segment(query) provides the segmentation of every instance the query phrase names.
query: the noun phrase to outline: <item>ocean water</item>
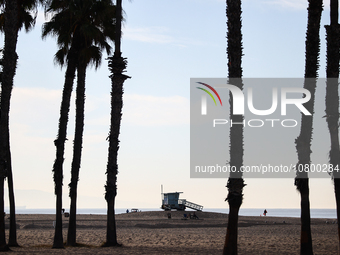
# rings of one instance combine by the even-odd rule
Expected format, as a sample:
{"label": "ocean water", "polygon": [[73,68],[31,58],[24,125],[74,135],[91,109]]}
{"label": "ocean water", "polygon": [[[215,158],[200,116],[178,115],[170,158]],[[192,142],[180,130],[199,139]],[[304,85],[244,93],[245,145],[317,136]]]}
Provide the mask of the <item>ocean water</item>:
{"label": "ocean water", "polygon": [[[265,208],[267,211],[267,216],[284,217],[300,217],[300,209],[275,209]],[[336,219],[336,209],[311,209],[311,218],[323,218]],[[16,211],[17,214],[54,214],[56,209],[34,209],[18,208]],[[247,209],[249,208],[243,209],[241,207],[239,215],[246,216],[259,216],[263,214],[264,209]],[[96,209],[78,209],[77,214],[106,214],[106,208]],[[230,211],[226,208],[207,208],[202,210],[208,212],[228,213]],[[157,208],[138,208],[142,211],[162,211],[161,209]],[[116,214],[126,213],[126,208],[116,208]],[[9,213],[8,208],[5,209],[6,213]],[[131,209],[129,207],[129,212]],[[68,211],[68,209],[65,210]]]}
{"label": "ocean water", "polygon": [[[300,209],[271,209],[265,208],[267,211],[267,216],[284,217],[300,217]],[[323,218],[336,219],[336,209],[311,209],[311,218]],[[263,213],[264,209],[242,209],[241,207],[239,214],[245,216],[258,216],[263,215]]]}

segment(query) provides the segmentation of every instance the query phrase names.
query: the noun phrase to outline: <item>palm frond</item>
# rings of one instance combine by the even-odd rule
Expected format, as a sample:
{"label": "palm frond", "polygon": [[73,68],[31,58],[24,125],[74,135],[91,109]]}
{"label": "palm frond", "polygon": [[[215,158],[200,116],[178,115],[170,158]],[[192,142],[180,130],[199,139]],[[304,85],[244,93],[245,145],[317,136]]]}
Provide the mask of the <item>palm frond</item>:
{"label": "palm frond", "polygon": [[[45,15],[48,13],[52,15],[51,20],[43,24],[42,33],[43,38],[49,35],[56,37],[59,50],[55,57],[56,63],[63,65],[67,62],[67,57],[62,55],[62,52],[68,52],[72,44],[74,44],[78,55],[78,61],[85,61],[82,63],[93,65],[98,68],[102,60],[97,58],[102,57],[102,49],[110,56],[112,49],[110,42],[114,42],[115,26],[115,7],[110,0],[100,0],[96,1],[90,0],[75,0],[71,1],[57,0],[46,0],[49,5],[45,10]],[[90,54],[93,54],[92,58]]]}

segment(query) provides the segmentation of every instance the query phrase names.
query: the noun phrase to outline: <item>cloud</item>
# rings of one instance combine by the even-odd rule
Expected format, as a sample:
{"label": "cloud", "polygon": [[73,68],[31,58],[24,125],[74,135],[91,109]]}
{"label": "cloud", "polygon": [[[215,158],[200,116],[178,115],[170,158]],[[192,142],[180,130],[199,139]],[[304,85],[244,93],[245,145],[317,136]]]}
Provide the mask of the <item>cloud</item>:
{"label": "cloud", "polygon": [[307,1],[305,0],[272,0],[268,1],[264,1],[262,2],[267,4],[274,5],[275,5],[286,8],[301,9],[306,9],[307,7]]}
{"label": "cloud", "polygon": [[[122,123],[135,126],[166,126],[183,125],[189,124],[189,99],[179,96],[163,97],[146,95],[130,94],[124,94],[124,99]],[[94,112],[93,116],[94,117],[86,121],[87,124],[99,127],[100,126],[109,126],[110,120],[109,112],[107,109],[105,114],[99,114],[104,112],[103,107],[109,108],[109,99],[106,95],[102,99],[97,100],[102,106],[96,109],[92,108]]]}
{"label": "cloud", "polygon": [[[58,118],[61,96],[62,93],[61,90],[50,90],[42,88],[20,88],[14,87],[12,95],[11,108],[11,113],[10,121],[13,128],[21,125],[35,127],[29,131],[37,135],[51,134],[51,125],[56,126],[58,122]],[[52,129],[53,131],[56,129]]]}
{"label": "cloud", "polygon": [[136,95],[125,95],[124,98],[125,101],[124,106],[124,113],[123,117],[125,123],[133,125],[150,126],[181,125],[185,124],[189,124],[189,100],[186,98],[180,96],[162,97],[143,95]]}
{"label": "cloud", "polygon": [[186,48],[190,45],[205,45],[206,43],[197,39],[189,38],[185,36],[181,37],[171,35],[171,31],[165,27],[153,26],[155,27],[127,27],[123,29],[123,38],[128,40],[156,44],[170,44],[179,48]]}
{"label": "cloud", "polygon": [[[60,105],[62,94],[62,90],[51,90],[43,88],[19,88],[15,87],[13,91],[11,106],[11,130],[20,131],[21,135],[45,136],[53,137],[56,135],[59,116]],[[131,125],[144,126],[167,126],[189,124],[189,99],[181,96],[158,96],[131,94],[124,94],[123,119],[124,123]],[[94,135],[98,135],[102,128],[108,129],[110,122],[110,95],[89,95],[86,97],[85,118],[86,129]],[[70,135],[73,134],[74,110],[74,94],[71,99],[71,106],[69,119]]]}
{"label": "cloud", "polygon": [[146,27],[134,28],[128,27],[124,29],[123,30],[123,37],[129,40],[145,42],[152,43],[162,43],[160,44],[168,43],[172,43],[174,42],[174,38],[168,35],[167,36],[168,30],[168,29],[164,27]]}

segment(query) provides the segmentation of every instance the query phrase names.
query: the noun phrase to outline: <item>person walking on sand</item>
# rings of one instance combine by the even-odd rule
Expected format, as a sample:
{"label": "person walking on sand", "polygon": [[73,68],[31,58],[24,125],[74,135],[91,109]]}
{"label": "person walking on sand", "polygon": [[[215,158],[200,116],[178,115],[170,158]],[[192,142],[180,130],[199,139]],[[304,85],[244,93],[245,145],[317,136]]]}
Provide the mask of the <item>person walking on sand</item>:
{"label": "person walking on sand", "polygon": [[263,215],[266,216],[267,212],[267,210],[265,208]]}

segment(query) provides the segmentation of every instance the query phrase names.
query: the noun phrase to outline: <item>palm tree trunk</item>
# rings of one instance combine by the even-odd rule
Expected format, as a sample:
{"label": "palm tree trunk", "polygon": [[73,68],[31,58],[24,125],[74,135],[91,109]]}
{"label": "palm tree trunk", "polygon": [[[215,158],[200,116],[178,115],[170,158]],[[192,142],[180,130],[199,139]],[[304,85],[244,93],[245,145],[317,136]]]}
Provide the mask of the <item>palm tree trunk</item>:
{"label": "palm tree trunk", "polygon": [[16,47],[18,34],[17,23],[17,0],[9,0],[5,2],[5,24],[4,28],[5,36],[5,40],[3,62],[2,87],[1,92],[1,110],[0,115],[1,119],[0,124],[0,198],[0,251],[8,250],[9,249],[6,243],[4,220],[4,179],[7,175],[9,166],[8,164],[9,146],[8,148],[9,140],[9,121],[10,101],[13,84],[13,80],[15,73],[17,60]]}
{"label": "palm tree trunk", "polygon": [[[339,123],[339,98],[338,89],[339,67],[339,39],[338,8],[338,0],[331,0],[330,5],[331,15],[330,19],[331,21],[330,25],[326,26],[327,56],[327,69],[326,67],[327,74],[326,97],[326,119],[330,135],[331,147],[329,154],[329,161],[333,168],[334,169],[339,169],[340,165],[339,132],[338,121]],[[335,171],[333,172],[335,196],[336,198],[337,211],[338,233],[339,238],[338,249],[338,254],[340,254],[340,178],[340,173]]]}
{"label": "palm tree trunk", "polygon": [[[115,199],[117,192],[116,182],[118,170],[117,159],[119,147],[119,136],[123,102],[122,103],[123,91],[123,85],[125,78],[119,77],[124,75],[113,74],[112,78],[111,105],[111,124],[109,138],[109,146],[107,170],[107,182],[105,187],[106,191],[105,198],[107,202],[107,235],[106,246],[113,246],[117,245],[116,227],[115,218],[115,211],[114,207],[115,203]],[[109,60],[113,62],[114,57]]]}
{"label": "palm tree trunk", "polygon": [[300,205],[301,209],[301,226],[300,247],[300,254],[312,255],[313,253],[312,241],[311,228],[310,224],[311,224],[310,212],[309,191],[309,183],[308,185],[309,179],[306,177],[300,177],[295,179],[295,184],[300,193],[301,199]]}
{"label": "palm tree trunk", "polygon": [[[233,123],[239,123],[231,126],[230,131],[230,166],[235,167],[237,171],[235,173],[231,173],[227,184],[228,192],[227,200],[229,205],[229,210],[227,231],[224,245],[223,254],[233,255],[237,255],[238,226],[238,214],[243,198],[243,188],[245,185],[242,176],[241,167],[243,164],[243,156],[244,152],[243,147],[243,120],[244,119],[242,115],[233,115],[233,99],[230,92],[230,118]],[[228,21],[227,22],[228,30],[227,34],[228,44],[227,48],[228,62],[228,71],[229,83],[234,85],[243,90],[242,73],[242,69],[241,65],[242,61],[242,34],[241,29],[242,25],[241,20],[241,0],[227,0],[226,2],[227,6],[226,13]]]}
{"label": "palm tree trunk", "polygon": [[71,173],[71,181],[69,185],[70,190],[69,194],[71,202],[70,207],[70,216],[69,221],[67,241],[67,245],[76,246],[76,216],[77,194],[77,187],[79,178],[79,174],[81,163],[82,147],[83,141],[84,119],[85,93],[85,87],[86,65],[79,65],[77,69],[77,80],[76,103],[76,116],[75,133],[73,153],[73,157]]}
{"label": "palm tree trunk", "polygon": [[121,73],[126,69],[126,60],[123,58],[114,56],[110,58],[109,64],[112,74],[111,79],[112,83],[111,98],[111,119],[109,139],[109,146],[107,170],[107,176],[106,191],[105,198],[107,202],[107,238],[106,245],[111,246],[118,245],[117,240],[116,232],[115,213],[114,204],[115,206],[115,199],[117,192],[116,179],[117,181],[118,166],[117,162],[119,146],[119,138],[123,101],[123,84],[125,80],[129,77]]}
{"label": "palm tree trunk", "polygon": [[116,0],[116,22],[115,45],[115,50],[114,55],[117,57],[121,57],[121,32],[122,14],[122,0]]}
{"label": "palm tree trunk", "polygon": [[[8,245],[12,247],[17,247],[19,246],[17,242],[16,219],[15,204],[14,191],[13,182],[12,171],[11,156],[10,145],[8,142],[8,147],[7,151],[8,155],[8,174],[7,178],[8,184],[9,200],[10,208],[10,221],[9,238]],[[8,137],[9,135],[9,129],[8,131]]]}
{"label": "palm tree trunk", "polygon": [[244,182],[242,178],[233,178],[229,177],[228,184],[227,186],[229,191],[227,199],[229,204],[229,210],[227,230],[224,246],[223,253],[224,255],[228,254],[234,255],[238,254],[238,215],[240,207],[242,203],[243,194],[242,193],[243,187],[245,186]]}
{"label": "palm tree trunk", "polygon": [[302,172],[297,171],[297,175],[295,179],[295,184],[300,193],[301,199],[301,226],[300,249],[300,254],[313,254],[313,248],[312,243],[310,211],[308,170],[311,162],[311,146],[313,127],[313,117],[314,111],[315,93],[318,73],[320,45],[320,23],[322,11],[322,0],[309,0],[308,15],[308,21],[306,41],[305,79],[304,84],[304,88],[308,90],[311,94],[311,99],[303,106],[313,115],[307,116],[302,113],[300,134],[295,141],[298,158],[298,162],[296,168],[304,171]]}
{"label": "palm tree trunk", "polygon": [[[7,251],[9,250],[9,246],[6,244],[5,225],[4,217],[4,213],[1,214],[3,215],[0,215],[0,251]],[[2,212],[4,212],[4,195],[3,197],[4,191],[4,179],[1,175],[0,184],[0,195],[2,192],[2,195],[0,199],[0,211]]]}
{"label": "palm tree trunk", "polygon": [[110,198],[108,202],[107,200],[107,230],[106,241],[104,245],[105,246],[120,246],[120,245],[117,240],[116,228],[115,215],[115,194],[114,197]]}
{"label": "palm tree trunk", "polygon": [[54,142],[56,149],[56,159],[53,166],[55,188],[56,202],[56,220],[54,240],[53,244],[53,248],[64,248],[63,242],[62,227],[62,195],[63,173],[63,169],[64,153],[67,130],[68,116],[70,105],[70,100],[73,87],[73,83],[75,75],[76,65],[76,55],[75,50],[72,45],[68,57],[68,63],[66,72],[61,105],[60,114],[58,133],[57,139]]}
{"label": "palm tree trunk", "polygon": [[111,91],[111,117],[109,139],[108,159],[107,170],[107,180],[105,188],[106,190],[105,198],[107,202],[107,233],[105,246],[119,246],[117,240],[115,216],[115,199],[117,192],[117,185],[116,185],[118,170],[117,158],[118,158],[120,127],[122,114],[123,100],[123,85],[125,80],[130,77],[123,74],[126,68],[127,62],[125,58],[121,57],[121,51],[120,47],[121,33],[122,9],[122,0],[117,0],[116,5],[116,26],[115,49],[114,56],[109,58],[109,68],[112,74],[110,77],[112,86]]}

